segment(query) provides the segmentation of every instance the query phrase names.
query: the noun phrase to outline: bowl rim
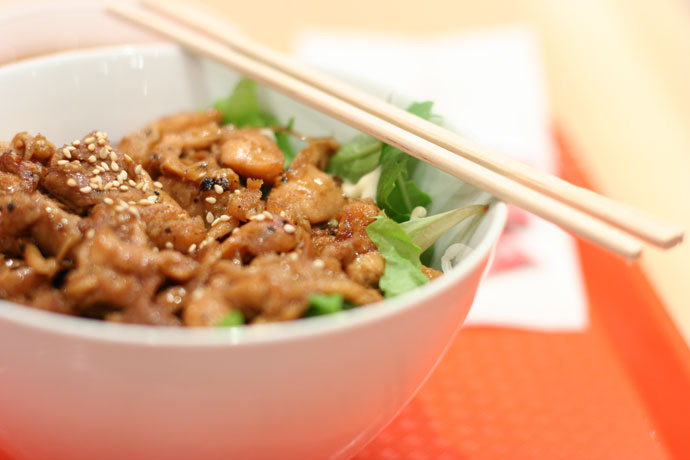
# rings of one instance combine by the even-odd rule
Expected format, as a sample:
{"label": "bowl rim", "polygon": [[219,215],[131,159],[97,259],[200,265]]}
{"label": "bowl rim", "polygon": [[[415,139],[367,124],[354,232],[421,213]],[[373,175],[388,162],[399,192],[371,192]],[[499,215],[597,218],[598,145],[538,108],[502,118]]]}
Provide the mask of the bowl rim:
{"label": "bowl rim", "polygon": [[[236,327],[212,328],[189,328],[110,323],[43,311],[0,299],[0,320],[18,324],[25,327],[50,333],[95,341],[136,345],[175,347],[194,347],[241,346],[274,343],[336,333],[373,324],[414,308],[424,308],[424,299],[444,292],[479,268],[483,261],[487,260],[505,226],[507,218],[507,205],[492,197],[490,208],[483,218],[490,218],[490,224],[485,234],[473,251],[443,276],[408,293],[362,308],[353,309],[333,314],[285,322]],[[21,72],[48,65],[69,65],[79,61],[97,58],[142,55],[159,58],[165,56],[186,55],[185,51],[176,45],[165,43],[140,45],[118,45],[60,52],[24,60],[0,66],[0,78],[7,72]]]}

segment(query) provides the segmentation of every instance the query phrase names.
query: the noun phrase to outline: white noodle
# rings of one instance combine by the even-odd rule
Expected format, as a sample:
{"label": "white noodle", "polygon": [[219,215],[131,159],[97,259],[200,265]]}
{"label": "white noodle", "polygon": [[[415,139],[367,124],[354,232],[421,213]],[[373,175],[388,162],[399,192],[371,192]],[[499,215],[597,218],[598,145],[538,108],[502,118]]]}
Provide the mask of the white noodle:
{"label": "white noodle", "polygon": [[444,253],[441,259],[441,263],[442,271],[445,273],[451,270],[455,264],[456,264],[467,254],[471,251],[470,247],[462,243],[456,243],[449,246]]}

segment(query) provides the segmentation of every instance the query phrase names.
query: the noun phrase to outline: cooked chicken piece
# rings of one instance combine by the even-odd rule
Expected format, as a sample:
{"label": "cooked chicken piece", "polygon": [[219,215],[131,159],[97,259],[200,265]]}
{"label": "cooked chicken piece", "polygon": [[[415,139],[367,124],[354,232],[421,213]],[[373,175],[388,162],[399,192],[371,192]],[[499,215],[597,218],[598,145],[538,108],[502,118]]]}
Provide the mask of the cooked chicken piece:
{"label": "cooked chicken piece", "polygon": [[78,313],[89,316],[97,314],[104,315],[113,311],[121,311],[123,321],[153,324],[178,324],[177,319],[167,310],[153,301],[156,291],[163,282],[166,277],[175,277],[179,282],[191,278],[198,266],[194,260],[174,251],[156,251],[135,241],[129,242],[119,236],[109,227],[99,227],[92,238],[88,238],[76,249],[75,268],[67,276],[63,291],[68,299],[78,300]]}
{"label": "cooked chicken piece", "polygon": [[[209,213],[218,217],[226,213],[232,198],[232,191],[239,188],[239,176],[231,169],[224,168],[213,171],[211,175],[203,178],[200,182],[193,182],[180,178],[163,176],[159,178],[164,190],[170,194],[172,198],[193,216],[201,216],[204,220]],[[212,221],[207,224],[210,227]]]}
{"label": "cooked chicken piece", "polygon": [[329,225],[328,227],[314,230],[312,238],[316,253],[324,257],[332,257],[340,260],[345,268],[359,255],[376,250],[376,246],[366,232],[366,228],[381,211],[371,200],[362,200],[360,201],[352,201],[341,208],[334,219],[337,223],[335,227]]}
{"label": "cooked chicken piece", "polygon": [[364,286],[371,287],[377,287],[379,281],[385,270],[385,261],[378,251],[373,251],[359,255],[346,267],[346,272],[352,280]]}
{"label": "cooked chicken piece", "polygon": [[298,222],[303,219],[313,224],[327,221],[334,217],[345,202],[340,187],[331,176],[311,165],[306,165],[296,170],[289,169],[285,175],[286,181],[272,189],[267,200],[267,209],[274,214],[283,211],[290,220]]}
{"label": "cooked chicken piece", "polygon": [[221,244],[221,252],[224,258],[236,258],[243,261],[248,255],[255,256],[268,253],[284,253],[293,250],[297,245],[299,240],[296,234],[303,232],[285,219],[275,215],[260,214],[261,220],[253,220],[240,227],[227,239]]}
{"label": "cooked chicken piece", "polygon": [[251,216],[261,213],[265,210],[266,204],[262,199],[262,190],[261,192],[262,180],[248,179],[246,188],[239,191],[235,191],[230,198],[226,212],[229,215],[243,222],[248,221]]}
{"label": "cooked chicken piece", "polygon": [[57,202],[37,192],[31,194],[19,192],[13,194],[0,197],[0,235],[7,237],[29,237],[33,239],[41,250],[43,254],[60,259],[69,252],[74,245],[82,238],[82,230],[83,225],[80,217],[62,210]]}
{"label": "cooked chicken piece", "polygon": [[220,148],[220,163],[231,168],[243,176],[261,179],[268,183],[272,183],[278,175],[282,172],[284,163],[284,155],[276,143],[258,130],[253,128],[245,128],[231,131],[226,137]]}
{"label": "cooked chicken piece", "polygon": [[319,170],[325,170],[329,159],[339,148],[339,144],[333,138],[328,138],[324,139],[319,139],[311,141],[308,145],[297,154],[290,165],[290,169],[298,169],[308,165],[316,166]]}
{"label": "cooked chicken piece", "polygon": [[222,119],[221,113],[214,109],[203,112],[186,112],[162,118],[150,124],[142,129],[124,137],[119,144],[118,149],[128,154],[147,169],[151,160],[151,150],[157,142],[159,142],[165,134],[180,132],[188,129],[213,123],[219,124]]}
{"label": "cooked chicken piece", "polygon": [[444,273],[442,272],[426,266],[422,265],[422,272],[430,279],[428,280],[432,280],[439,277]]}
{"label": "cooked chicken piece", "polygon": [[25,132],[16,134],[11,143],[11,148],[24,159],[38,161],[44,163],[53,156],[55,149],[54,145],[46,140],[46,139],[43,135],[39,134],[32,136]]}
{"label": "cooked chicken piece", "polygon": [[252,318],[252,322],[279,321],[292,319],[302,316],[308,307],[308,298],[314,293],[332,294],[341,293],[344,298],[357,305],[361,305],[382,300],[382,296],[377,290],[365,288],[351,280],[340,270],[319,259],[315,260],[302,256],[297,253],[292,253],[286,256],[280,256],[276,254],[267,254],[256,257],[248,267],[238,271],[229,276],[224,289],[225,298],[229,300],[234,308],[241,310],[246,318]]}
{"label": "cooked chicken piece", "polygon": [[0,193],[9,194],[17,191],[34,192],[37,188],[40,180],[47,172],[45,167],[38,163],[22,159],[18,154],[13,151],[5,151],[0,157]]}

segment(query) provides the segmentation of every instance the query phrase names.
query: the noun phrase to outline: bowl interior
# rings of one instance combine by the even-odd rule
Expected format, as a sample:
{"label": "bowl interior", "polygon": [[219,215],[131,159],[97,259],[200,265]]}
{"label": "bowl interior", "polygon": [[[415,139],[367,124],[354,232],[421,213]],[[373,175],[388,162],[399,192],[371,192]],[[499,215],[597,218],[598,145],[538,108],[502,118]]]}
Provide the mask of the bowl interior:
{"label": "bowl interior", "polygon": [[[65,53],[23,62],[0,68],[0,99],[4,101],[4,110],[0,112],[0,140],[9,140],[17,132],[41,133],[57,145],[68,143],[92,130],[107,131],[111,139],[116,139],[158,117],[179,111],[209,107],[213,101],[228,94],[240,78],[238,74],[213,62],[187,53],[174,46],[157,44]],[[327,324],[340,324],[340,318],[368,320],[423,301],[425,293],[432,289],[443,289],[477,268],[489,252],[505,222],[505,206],[497,201],[483,219],[469,219],[444,236],[435,246],[432,265],[438,268],[441,254],[452,243],[461,242],[473,249],[454,269],[439,280],[409,294],[386,302],[381,308],[355,309],[342,314],[296,322],[303,326],[294,326],[289,323],[258,328],[231,328],[225,331],[201,332],[206,335],[234,337],[236,343],[255,333],[244,330],[282,330],[320,323],[317,327],[322,328]],[[261,86],[259,94],[263,106],[284,122],[294,117],[294,130],[311,137],[334,136],[342,142],[357,134],[353,129],[281,94]],[[412,177],[434,198],[429,210],[433,214],[465,205],[491,202],[492,196],[422,163]],[[0,308],[0,315],[8,315],[28,321],[73,323],[76,319],[79,328],[84,328],[85,320],[48,315],[25,308]],[[108,325],[88,321],[89,327],[113,329]],[[397,97],[393,102],[404,107],[409,101]],[[385,90],[372,89],[382,97],[388,97]],[[145,328],[147,337],[160,333]],[[445,124],[453,130],[452,120],[444,120]],[[121,337],[116,327],[113,337]],[[124,326],[130,330],[138,329],[133,326]]]}

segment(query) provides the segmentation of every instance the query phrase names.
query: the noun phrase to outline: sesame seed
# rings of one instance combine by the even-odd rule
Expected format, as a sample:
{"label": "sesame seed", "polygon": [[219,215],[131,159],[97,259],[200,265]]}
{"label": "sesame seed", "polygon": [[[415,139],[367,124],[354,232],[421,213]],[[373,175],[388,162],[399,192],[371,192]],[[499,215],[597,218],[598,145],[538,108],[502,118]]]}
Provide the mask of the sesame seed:
{"label": "sesame seed", "polygon": [[129,185],[133,187],[137,187],[137,183],[133,180],[131,178],[128,182]]}
{"label": "sesame seed", "polygon": [[208,197],[204,199],[206,200],[205,201],[211,204],[215,204],[217,200],[213,197]]}
{"label": "sesame seed", "polygon": [[170,242],[166,242],[165,247],[169,249],[172,249],[173,248],[173,244]]}
{"label": "sesame seed", "polygon": [[133,160],[129,155],[125,153],[124,155],[123,155],[126,160],[130,162],[134,161]]}
{"label": "sesame seed", "polygon": [[232,233],[233,235],[239,232],[240,228],[238,227],[237,227],[233,229]]}
{"label": "sesame seed", "polygon": [[104,169],[104,172],[110,170],[109,166],[105,162],[101,162],[100,166]]}
{"label": "sesame seed", "polygon": [[92,172],[93,175],[96,176],[100,174],[101,174],[102,171],[98,168],[94,168]]}
{"label": "sesame seed", "polygon": [[75,179],[71,178],[67,180],[67,183],[68,185],[73,187],[77,185],[77,183]]}
{"label": "sesame seed", "polygon": [[219,194],[222,194],[224,191],[223,187],[218,184],[215,184],[214,187],[214,191]]}
{"label": "sesame seed", "polygon": [[214,215],[210,212],[208,212],[206,216],[206,220],[208,223],[212,223],[214,220]]}
{"label": "sesame seed", "polygon": [[230,220],[230,216],[226,215],[221,215],[220,217],[221,221],[226,222]]}
{"label": "sesame seed", "polygon": [[101,138],[102,139],[98,139],[97,143],[99,144],[97,145],[104,146],[105,144],[105,140]]}
{"label": "sesame seed", "polygon": [[79,146],[81,142],[80,140],[75,140],[71,143],[75,146]]}
{"label": "sesame seed", "polygon": [[110,199],[112,198],[107,197],[105,199],[104,197],[104,202],[109,205],[110,205],[114,204],[114,200]]}
{"label": "sesame seed", "polygon": [[135,168],[135,172],[137,175],[141,174],[141,173],[143,169],[142,165],[138,164]]}
{"label": "sesame seed", "polygon": [[95,144],[91,143],[92,144],[88,144],[87,147],[88,150],[93,152],[94,150],[95,152]]}
{"label": "sesame seed", "polygon": [[157,202],[157,198],[159,198],[155,195],[151,195],[147,197],[148,201],[153,204]]}
{"label": "sesame seed", "polygon": [[197,247],[197,245],[196,244],[192,244],[188,249],[189,254],[190,253],[195,251]]}
{"label": "sesame seed", "polygon": [[118,158],[116,153],[111,151],[110,156],[111,161],[117,161]]}
{"label": "sesame seed", "polygon": [[137,204],[136,203],[134,200],[130,200],[129,199],[128,204],[133,206]]}
{"label": "sesame seed", "polygon": [[138,218],[140,218],[140,214],[136,207],[130,207],[129,210],[129,212],[133,215]]}
{"label": "sesame seed", "polygon": [[144,205],[149,205],[151,204],[148,200],[144,199],[140,199],[139,202],[139,204]]}
{"label": "sesame seed", "polygon": [[65,147],[71,152],[73,152],[77,149],[73,146],[72,145]]}
{"label": "sesame seed", "polygon": [[290,254],[288,258],[293,261],[295,261],[299,258],[298,257],[297,253],[294,252]]}
{"label": "sesame seed", "polygon": [[142,190],[144,184],[140,182],[138,184],[137,182],[135,188],[139,190]]}
{"label": "sesame seed", "polygon": [[250,215],[249,220],[263,221],[267,217],[263,214],[257,214],[255,215],[251,216]]}
{"label": "sesame seed", "polygon": [[95,163],[97,160],[96,156],[94,155],[90,155],[87,160],[90,163]]}
{"label": "sesame seed", "polygon": [[67,148],[63,148],[62,151],[64,155],[68,158],[71,158],[71,153],[69,149]]}
{"label": "sesame seed", "polygon": [[106,132],[102,132],[102,136],[105,140],[106,139],[108,138],[108,133]]}
{"label": "sesame seed", "polygon": [[85,194],[91,192],[92,190],[93,189],[89,186],[84,186],[86,187],[82,187],[78,190],[81,190],[79,191]]}
{"label": "sesame seed", "polygon": [[52,212],[52,208],[50,207],[46,207],[45,210],[45,212],[49,213]]}
{"label": "sesame seed", "polygon": [[88,229],[86,233],[86,237],[89,238],[89,239],[94,237],[95,235],[95,230],[93,229]]}
{"label": "sesame seed", "polygon": [[273,215],[268,211],[264,211],[263,213],[266,217],[267,218],[272,219],[273,217]]}
{"label": "sesame seed", "polygon": [[118,179],[120,182],[124,182],[126,181],[128,176],[126,172],[127,171],[123,171],[118,175]]}
{"label": "sesame seed", "polygon": [[86,144],[90,144],[94,142],[95,138],[92,136],[90,136],[86,138],[85,137],[84,141]]}
{"label": "sesame seed", "polygon": [[280,217],[286,217],[286,215],[285,211],[280,211]]}
{"label": "sesame seed", "polygon": [[111,169],[116,172],[120,169],[118,164],[114,161],[112,161],[110,167],[111,165]]}
{"label": "sesame seed", "polygon": [[296,227],[290,224],[286,224],[283,228],[286,233],[291,234],[295,232],[296,231]]}
{"label": "sesame seed", "polygon": [[126,185],[122,185],[118,188],[122,191],[126,191],[129,190],[129,187]]}
{"label": "sesame seed", "polygon": [[163,188],[163,184],[161,182],[157,181],[155,181],[154,184],[155,187],[158,188]]}
{"label": "sesame seed", "polygon": [[312,264],[314,268],[320,269],[325,267],[325,263],[323,260],[319,259],[315,259]]}
{"label": "sesame seed", "polygon": [[112,182],[113,186],[118,187],[122,184],[121,183],[119,180],[113,180]]}
{"label": "sesame seed", "polygon": [[63,165],[67,165],[65,164],[70,163],[66,160],[59,160],[58,159],[57,164],[61,166]]}
{"label": "sesame seed", "polygon": [[233,193],[235,194],[239,194],[241,193],[240,190],[241,189],[235,189]]}
{"label": "sesame seed", "polygon": [[105,160],[108,156],[108,151],[104,148],[105,149],[101,149],[99,153],[99,158],[103,160]]}
{"label": "sesame seed", "polygon": [[119,200],[119,204],[125,208],[126,210],[129,207],[128,203],[127,203],[124,201],[123,200]]}
{"label": "sesame seed", "polygon": [[149,191],[149,184],[147,183],[143,183],[143,185],[141,189],[142,191],[147,192]]}
{"label": "sesame seed", "polygon": [[211,224],[212,227],[217,225],[217,224],[221,222],[221,220],[219,217],[214,220],[213,221]]}

